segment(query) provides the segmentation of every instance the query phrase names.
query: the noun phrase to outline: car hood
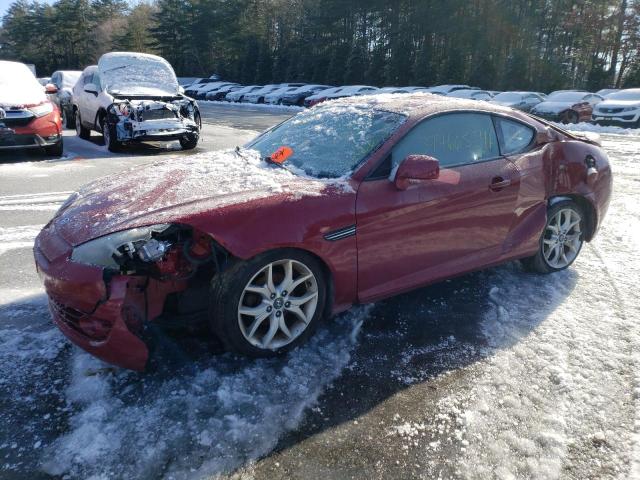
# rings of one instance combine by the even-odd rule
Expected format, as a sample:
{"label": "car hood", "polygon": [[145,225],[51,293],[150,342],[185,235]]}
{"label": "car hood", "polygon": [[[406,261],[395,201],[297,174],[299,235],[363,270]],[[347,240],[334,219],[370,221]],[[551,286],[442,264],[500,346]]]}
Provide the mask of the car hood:
{"label": "car hood", "polygon": [[619,108],[636,107],[640,107],[640,101],[636,100],[610,100],[608,101],[604,101],[599,103],[597,107],[598,109],[605,108]]}
{"label": "car hood", "polygon": [[550,102],[542,102],[536,105],[533,109],[534,112],[549,113],[559,113],[567,109],[572,107],[576,102],[554,102],[548,101]]}
{"label": "car hood", "polygon": [[278,196],[280,201],[293,201],[309,196],[323,195],[336,186],[348,188],[348,184],[338,181],[326,181],[298,175],[263,162],[256,151],[244,150],[239,153],[230,150],[174,159],[158,161],[97,180],[73,194],[61,208],[53,221],[57,230],[70,244],[75,245],[118,231],[141,226],[166,223],[188,223],[193,216],[204,213],[221,220],[227,213],[241,205],[257,208],[259,204],[273,204],[267,200]]}

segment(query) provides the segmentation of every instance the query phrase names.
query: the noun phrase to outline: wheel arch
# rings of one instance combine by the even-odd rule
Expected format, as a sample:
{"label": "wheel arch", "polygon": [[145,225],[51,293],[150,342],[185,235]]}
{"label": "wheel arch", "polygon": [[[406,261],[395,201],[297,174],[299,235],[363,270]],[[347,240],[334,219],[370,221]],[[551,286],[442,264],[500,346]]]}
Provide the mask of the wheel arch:
{"label": "wheel arch", "polygon": [[561,195],[557,195],[550,197],[547,203],[549,207],[561,201],[571,201],[578,205],[585,214],[586,216],[586,228],[585,241],[589,242],[593,238],[598,224],[597,219],[597,212],[595,207],[591,201],[585,196],[578,194],[563,194]]}

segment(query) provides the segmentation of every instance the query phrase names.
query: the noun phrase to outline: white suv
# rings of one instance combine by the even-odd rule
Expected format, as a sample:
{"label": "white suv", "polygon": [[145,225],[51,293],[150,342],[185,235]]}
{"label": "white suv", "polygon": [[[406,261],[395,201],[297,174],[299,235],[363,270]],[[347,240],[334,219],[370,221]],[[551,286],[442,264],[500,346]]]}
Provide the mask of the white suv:
{"label": "white suv", "polygon": [[147,54],[123,52],[115,52],[103,55],[96,66],[87,67],[73,89],[73,96],[76,131],[81,138],[88,139],[92,130],[102,133],[106,145],[110,151],[117,151],[125,144],[147,141],[168,141],[179,140],[184,150],[195,148],[199,140],[201,120],[197,102],[184,95],[170,64],[161,57]]}

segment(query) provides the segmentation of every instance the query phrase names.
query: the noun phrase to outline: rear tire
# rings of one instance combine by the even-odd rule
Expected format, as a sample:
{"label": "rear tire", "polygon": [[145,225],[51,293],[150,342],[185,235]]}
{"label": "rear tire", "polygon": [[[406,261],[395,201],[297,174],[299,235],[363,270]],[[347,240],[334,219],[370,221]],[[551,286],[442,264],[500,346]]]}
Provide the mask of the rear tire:
{"label": "rear tire", "polygon": [[569,124],[576,124],[579,122],[579,118],[578,113],[572,110],[569,110],[564,113],[562,120],[562,123]]}
{"label": "rear tire", "polygon": [[45,154],[48,156],[59,158],[63,155],[63,140],[61,137],[58,142],[53,145],[48,146],[44,147]]}
{"label": "rear tire", "polygon": [[84,140],[89,140],[91,135],[91,129],[85,128],[82,124],[80,113],[77,109],[75,112],[75,126],[76,132],[79,137]]}
{"label": "rear tire", "polygon": [[325,308],[326,296],[326,280],[321,266],[313,256],[297,250],[283,249],[261,254],[247,261],[239,261],[213,278],[210,291],[209,319],[213,333],[219,337],[228,350],[254,357],[270,357],[286,352],[305,342],[313,333],[321,320]]}
{"label": "rear tire", "polygon": [[576,259],[584,242],[584,234],[586,223],[586,216],[580,207],[574,202],[570,200],[564,200],[556,203],[548,209],[545,227],[539,241],[538,252],[533,256],[522,260],[522,264],[530,271],[547,274],[563,270],[569,267]]}

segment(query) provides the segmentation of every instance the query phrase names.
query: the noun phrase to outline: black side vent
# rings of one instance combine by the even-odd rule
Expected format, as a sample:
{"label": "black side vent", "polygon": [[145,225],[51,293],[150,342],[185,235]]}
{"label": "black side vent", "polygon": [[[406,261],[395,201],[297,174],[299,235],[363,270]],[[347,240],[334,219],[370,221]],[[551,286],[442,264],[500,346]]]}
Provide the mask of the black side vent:
{"label": "black side vent", "polygon": [[345,227],[328,233],[324,235],[324,238],[329,241],[335,241],[355,235],[356,231],[356,225],[350,225],[352,226]]}

